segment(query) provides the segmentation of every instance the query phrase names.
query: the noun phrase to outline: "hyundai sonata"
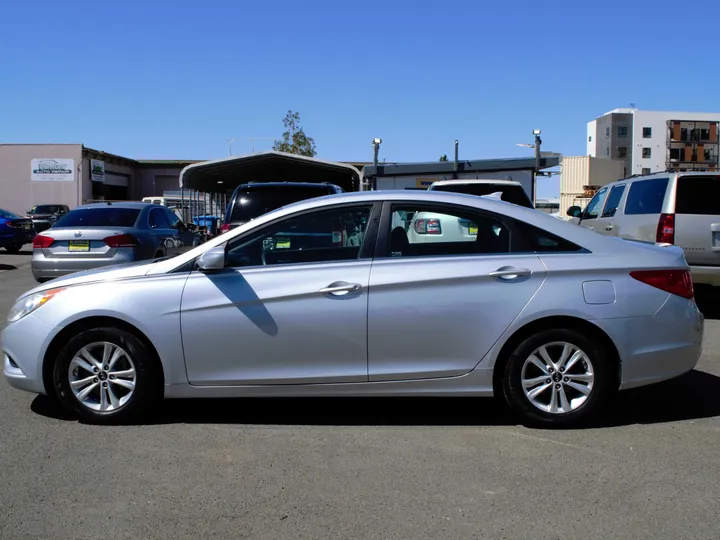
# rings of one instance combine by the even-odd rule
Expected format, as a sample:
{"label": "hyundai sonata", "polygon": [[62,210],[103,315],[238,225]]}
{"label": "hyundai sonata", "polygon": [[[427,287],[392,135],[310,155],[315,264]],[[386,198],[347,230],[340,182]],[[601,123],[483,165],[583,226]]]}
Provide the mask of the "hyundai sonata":
{"label": "hyundai sonata", "polygon": [[[578,422],[600,409],[611,392],[659,382],[692,370],[701,354],[704,321],[695,303],[688,267],[681,249],[604,237],[538,212],[492,198],[442,192],[378,191],[334,195],[303,201],[275,210],[173,258],[86,271],[56,279],[24,294],[11,309],[1,343],[6,378],[13,387],[56,397],[58,402],[87,422],[120,422],[149,412],[157,399],[250,396],[502,396],[524,422],[537,425],[565,425]],[[432,241],[447,223],[466,223],[465,233],[440,242]],[[413,220],[431,214],[436,221],[419,226]]]}

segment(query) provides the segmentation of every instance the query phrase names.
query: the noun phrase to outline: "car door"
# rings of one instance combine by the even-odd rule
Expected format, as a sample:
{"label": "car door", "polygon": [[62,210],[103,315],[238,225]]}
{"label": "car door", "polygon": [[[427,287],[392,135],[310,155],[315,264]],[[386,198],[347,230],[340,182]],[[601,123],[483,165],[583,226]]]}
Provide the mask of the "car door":
{"label": "car door", "polygon": [[216,273],[191,272],[184,291],[181,307],[181,329],[188,379],[193,385],[232,385],[367,382],[367,318],[369,278],[380,206],[366,203],[333,207],[284,218],[228,241],[226,249],[226,269]]}
{"label": "car door", "polygon": [[614,236],[618,235],[615,225],[615,217],[621,205],[626,190],[626,186],[623,182],[622,184],[615,184],[610,190],[600,216],[595,225],[597,231],[604,235]]}
{"label": "car door", "polygon": [[[511,252],[511,227],[507,218],[459,206],[407,202],[403,203],[385,203],[376,256],[370,276],[370,293],[368,311],[368,368],[370,381],[405,380],[462,375],[473,369],[527,304],[543,282],[546,269],[535,252]],[[417,233],[442,236],[444,224],[456,227],[459,221],[467,224],[474,237],[453,235],[448,242],[423,242],[416,239]],[[431,214],[435,217],[432,226],[415,228],[411,236],[401,223],[400,216],[411,215],[415,217]]]}
{"label": "car door", "polygon": [[188,229],[177,215],[171,210],[166,208],[165,211],[166,217],[173,232],[173,239],[176,245],[174,249],[177,253],[182,253],[191,249],[201,243],[199,234]]}
{"label": "car door", "polygon": [[579,225],[584,228],[598,232],[602,234],[606,234],[605,227],[608,221],[607,218],[601,218],[601,214],[608,192],[609,187],[605,186],[600,189],[591,200],[583,212],[580,217]]}
{"label": "car door", "polygon": [[176,232],[172,229],[171,230],[164,208],[159,207],[150,209],[148,217],[148,222],[155,253],[161,252],[165,255],[170,257],[179,254],[178,245],[174,237]]}

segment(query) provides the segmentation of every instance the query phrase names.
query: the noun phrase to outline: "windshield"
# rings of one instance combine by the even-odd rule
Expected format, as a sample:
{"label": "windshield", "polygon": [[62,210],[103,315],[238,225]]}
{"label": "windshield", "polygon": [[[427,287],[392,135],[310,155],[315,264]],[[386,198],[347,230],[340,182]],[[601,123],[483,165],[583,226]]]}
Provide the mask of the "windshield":
{"label": "windshield", "polygon": [[11,219],[22,219],[21,216],[20,216],[8,211],[0,209],[0,218]]}
{"label": "windshield", "polygon": [[479,183],[467,184],[459,183],[457,184],[450,184],[434,186],[430,189],[433,191],[442,191],[468,194],[477,196],[488,195],[498,192],[502,193],[501,200],[525,207],[532,208],[532,205],[527,195],[522,187],[518,185],[510,185],[486,183]]}
{"label": "windshield", "polygon": [[109,208],[76,209],[66,214],[56,222],[55,228],[68,227],[134,227],[141,209],[129,208]]}
{"label": "windshield", "polygon": [[52,214],[60,211],[60,207],[56,205],[34,205],[28,214]]}
{"label": "windshield", "polygon": [[231,213],[230,221],[234,222],[251,220],[271,211],[286,205],[304,200],[330,194],[330,188],[316,186],[255,186],[239,191]]}

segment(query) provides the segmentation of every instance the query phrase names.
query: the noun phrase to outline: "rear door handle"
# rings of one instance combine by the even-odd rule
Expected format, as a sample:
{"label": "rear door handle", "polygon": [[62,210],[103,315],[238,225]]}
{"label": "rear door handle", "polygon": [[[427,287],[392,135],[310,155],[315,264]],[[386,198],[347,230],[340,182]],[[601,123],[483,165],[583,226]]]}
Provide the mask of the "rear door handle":
{"label": "rear door handle", "polygon": [[607,231],[611,231],[613,228],[613,226],[611,225],[609,225],[605,227],[606,232]]}
{"label": "rear door handle", "polygon": [[361,289],[361,285],[356,283],[353,284],[345,282],[334,282],[328,286],[317,291],[322,294],[329,294],[337,296],[341,296],[349,293],[357,291]]}
{"label": "rear door handle", "polygon": [[510,280],[515,279],[519,277],[532,275],[532,271],[528,269],[523,268],[509,267],[502,267],[494,271],[488,273],[489,277],[498,277],[504,280]]}

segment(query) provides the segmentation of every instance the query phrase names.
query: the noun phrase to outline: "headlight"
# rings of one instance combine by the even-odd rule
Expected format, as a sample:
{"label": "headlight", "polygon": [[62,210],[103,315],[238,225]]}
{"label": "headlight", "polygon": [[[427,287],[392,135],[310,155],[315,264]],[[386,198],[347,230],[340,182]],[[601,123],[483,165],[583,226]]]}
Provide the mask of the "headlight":
{"label": "headlight", "polygon": [[24,297],[17,301],[10,311],[7,319],[9,323],[15,322],[28,315],[47,302],[57,294],[64,290],[63,287],[40,292]]}

